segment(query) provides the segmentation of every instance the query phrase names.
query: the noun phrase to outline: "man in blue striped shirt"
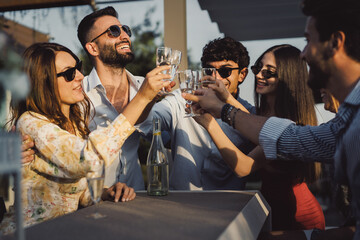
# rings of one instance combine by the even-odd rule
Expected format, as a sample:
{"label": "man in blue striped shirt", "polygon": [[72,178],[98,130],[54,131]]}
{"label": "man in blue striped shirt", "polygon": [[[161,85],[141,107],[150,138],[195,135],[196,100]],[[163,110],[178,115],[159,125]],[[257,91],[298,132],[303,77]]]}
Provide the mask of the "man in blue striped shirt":
{"label": "man in blue striped shirt", "polygon": [[[241,111],[236,111],[236,128],[253,142],[262,146],[267,159],[276,159],[280,157],[284,159],[295,160],[329,162],[335,164],[335,178],[341,183],[347,182],[352,192],[352,202],[357,221],[356,226],[356,231],[354,239],[360,239],[360,110],[360,0],[303,0],[302,6],[304,14],[308,16],[305,32],[307,43],[302,53],[302,57],[306,60],[309,66],[309,85],[315,90],[326,88],[338,99],[341,105],[335,118],[327,123],[315,127],[307,126],[296,126],[292,121],[274,117],[268,118],[248,114]],[[204,96],[182,95],[187,99],[199,102],[201,107],[215,116],[219,117],[225,103],[219,101],[211,91],[204,91]]]}

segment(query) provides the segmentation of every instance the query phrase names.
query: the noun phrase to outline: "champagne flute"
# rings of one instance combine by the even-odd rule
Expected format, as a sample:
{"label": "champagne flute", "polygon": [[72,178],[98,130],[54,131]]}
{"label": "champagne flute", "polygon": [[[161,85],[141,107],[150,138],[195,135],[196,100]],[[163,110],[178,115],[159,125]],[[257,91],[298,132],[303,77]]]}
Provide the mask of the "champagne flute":
{"label": "champagne flute", "polygon": [[[172,51],[172,49],[168,47],[158,47],[156,51],[156,65],[158,66],[169,65],[171,64],[170,60]],[[166,74],[166,73],[167,72],[163,73]]]}
{"label": "champagne flute", "polygon": [[200,82],[202,77],[202,73],[201,70],[196,70],[192,71],[192,72],[194,79],[194,89],[195,91],[201,88],[201,84]]}
{"label": "champagne flute", "polygon": [[98,203],[101,199],[101,196],[103,191],[105,172],[105,166],[104,161],[103,161],[99,159],[95,159],[95,160],[90,161],[90,170],[87,172],[86,177],[91,197],[92,200],[95,205],[95,212],[89,216],[93,218],[97,219],[105,217],[107,215],[100,214],[98,211]]}
{"label": "champagne flute", "polygon": [[[162,66],[167,65],[171,66],[171,59],[172,49],[168,47],[158,47],[156,50],[156,65],[158,66]],[[158,95],[163,96],[169,95],[168,91],[167,93],[164,87],[161,90]],[[171,70],[172,69],[161,72],[164,74],[171,74]],[[170,81],[172,80],[170,79],[169,79]]]}
{"label": "champagne flute", "polygon": [[[191,70],[185,70],[183,71],[178,71],[177,74],[177,78],[179,82],[179,87],[181,91],[182,92],[189,93],[193,93],[195,89],[195,79]],[[192,108],[191,107],[192,101],[190,101],[186,100],[186,106],[189,110],[190,108],[190,113],[186,113],[184,118],[198,116],[200,115],[194,113]]]}
{"label": "champagne flute", "polygon": [[177,71],[181,61],[181,57],[182,55],[181,51],[177,50],[172,50],[170,62],[171,62],[171,68],[170,70],[171,80],[172,82],[175,76],[176,72]]}
{"label": "champagne flute", "polygon": [[[214,78],[216,78],[216,69],[214,68],[202,68],[201,71],[202,79],[200,80],[201,84],[201,88],[208,88],[208,85],[211,84],[215,84],[216,82],[216,81],[208,79],[210,78],[205,76],[210,76]],[[205,78],[207,79],[204,79]]]}
{"label": "champagne flute", "polygon": [[[181,57],[182,55],[181,51],[177,50],[172,50],[171,48],[167,47],[158,47],[156,51],[156,62],[157,66],[170,65],[170,70],[164,71],[163,74],[167,74],[171,75],[171,78],[167,80],[172,81],[174,78],[177,70],[181,61]],[[161,96],[173,95],[174,94],[167,92],[164,87],[159,93],[160,97]]]}

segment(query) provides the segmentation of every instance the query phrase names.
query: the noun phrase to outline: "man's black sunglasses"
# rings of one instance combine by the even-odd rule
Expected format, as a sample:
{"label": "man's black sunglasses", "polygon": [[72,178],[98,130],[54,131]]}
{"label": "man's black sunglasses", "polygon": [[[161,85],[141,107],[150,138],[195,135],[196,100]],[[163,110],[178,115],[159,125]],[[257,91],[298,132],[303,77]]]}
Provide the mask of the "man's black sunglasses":
{"label": "man's black sunglasses", "polygon": [[57,74],[57,77],[59,77],[63,76],[67,82],[69,82],[73,81],[76,75],[76,70],[80,71],[81,73],[82,67],[82,61],[78,61],[80,62],[77,62],[76,66],[68,69],[65,71]]}
{"label": "man's black sunglasses", "polygon": [[120,28],[118,25],[112,25],[105,31],[96,37],[92,40],[90,41],[92,42],[99,38],[101,36],[108,32],[114,37],[116,37],[120,36],[121,32],[121,28],[130,38],[132,34],[130,27],[126,25],[122,25]]}
{"label": "man's black sunglasses", "polygon": [[261,72],[261,73],[263,77],[263,78],[268,79],[273,77],[277,77],[278,76],[276,71],[272,71],[267,69],[261,69],[261,67],[259,66],[252,66],[251,69],[255,76],[260,72]]}
{"label": "man's black sunglasses", "polygon": [[[226,78],[230,76],[231,75],[233,70],[241,69],[239,68],[233,68],[225,67],[221,67],[217,69],[215,68],[216,70],[222,78]],[[212,74],[211,73],[210,69],[209,72],[209,74],[205,73],[208,75]],[[212,68],[214,67],[210,66],[208,67]]]}

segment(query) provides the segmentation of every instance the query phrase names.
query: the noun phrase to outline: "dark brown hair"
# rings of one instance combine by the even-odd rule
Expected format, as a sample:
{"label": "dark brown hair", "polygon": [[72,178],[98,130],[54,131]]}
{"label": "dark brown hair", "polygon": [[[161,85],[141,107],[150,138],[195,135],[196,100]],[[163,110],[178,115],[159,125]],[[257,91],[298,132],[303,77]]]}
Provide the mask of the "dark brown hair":
{"label": "dark brown hair", "polygon": [[75,125],[83,138],[90,133],[88,125],[90,114],[90,108],[91,102],[84,92],[84,100],[70,106],[70,123],[65,115],[61,112],[60,98],[56,73],[55,58],[57,53],[61,51],[69,53],[77,62],[79,61],[78,57],[69,49],[61,45],[54,43],[35,43],[26,49],[23,55],[24,59],[24,72],[26,72],[30,81],[31,87],[30,92],[25,101],[11,103],[12,118],[11,121],[14,125],[24,112],[29,111],[41,114],[47,118],[53,123],[65,130],[69,130],[69,125],[71,126]]}
{"label": "dark brown hair", "polygon": [[[289,119],[300,125],[317,125],[317,119],[314,104],[315,104],[312,92],[307,84],[308,74],[306,62],[300,57],[301,51],[292,45],[284,44],[274,46],[265,51],[255,62],[255,66],[260,64],[261,61],[265,54],[272,52],[274,55],[276,63],[276,69],[278,81],[278,86],[276,90],[275,111],[275,116]],[[294,175],[301,181],[311,182],[317,178],[320,173],[320,166],[309,163],[297,161],[297,164],[289,164],[289,167],[294,168]],[[263,115],[269,111],[269,106],[267,102],[267,96],[258,94],[255,90],[255,104],[258,115]]]}
{"label": "dark brown hair", "polygon": [[[276,63],[276,67],[277,77],[279,82],[276,90],[275,111],[275,115],[278,117],[290,119],[300,125],[317,125],[317,120],[314,106],[314,102],[311,89],[307,85],[308,74],[306,62],[300,57],[301,51],[295,47],[287,44],[273,46],[266,51],[256,60],[255,65],[259,65],[265,54],[272,52],[274,55]],[[267,95],[261,95],[255,92],[255,104],[258,114],[262,115],[267,112],[269,107],[266,100]]]}
{"label": "dark brown hair", "polygon": [[105,8],[95,11],[88,15],[84,17],[78,26],[77,33],[78,38],[84,50],[87,52],[87,50],[85,46],[88,41],[91,41],[88,39],[88,35],[94,24],[97,19],[104,16],[112,16],[116,18],[118,18],[118,14],[114,8],[110,6]]}

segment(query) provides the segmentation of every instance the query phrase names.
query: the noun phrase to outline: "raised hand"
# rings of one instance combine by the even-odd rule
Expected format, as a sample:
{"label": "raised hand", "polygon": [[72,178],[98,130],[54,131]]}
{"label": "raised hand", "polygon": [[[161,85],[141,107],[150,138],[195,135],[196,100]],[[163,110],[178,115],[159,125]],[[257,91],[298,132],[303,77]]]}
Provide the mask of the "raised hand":
{"label": "raised hand", "polygon": [[[196,94],[182,93],[182,95],[186,100],[190,100],[199,104],[193,106],[193,108],[196,112],[200,108],[208,112],[216,118],[220,118],[222,108],[225,103],[218,98],[215,91],[213,89],[210,88],[206,89],[200,89],[194,92]],[[210,84],[209,87],[211,86]]]}
{"label": "raised hand", "polygon": [[214,121],[216,121],[212,115],[208,113],[204,113],[199,116],[195,117],[194,116],[194,120],[199,124],[204,127],[207,131],[209,131],[209,127],[211,122]]}
{"label": "raised hand", "polygon": [[235,99],[230,93],[224,84],[222,80],[213,79],[215,80],[215,84],[209,84],[209,88],[213,89],[220,100],[226,103],[229,103],[231,98]]}
{"label": "raised hand", "polygon": [[223,82],[220,80],[216,80],[216,83],[214,84],[210,84],[209,87],[210,88],[215,91],[216,94],[219,99],[225,103],[231,104],[237,108],[239,108],[243,111],[249,113],[249,111],[236,99],[234,97],[228,90],[225,86]]}
{"label": "raised hand", "polygon": [[163,74],[164,71],[170,69],[170,66],[161,66],[157,67],[148,73],[145,78],[144,82],[138,92],[138,94],[146,99],[146,100],[151,101],[155,98],[163,87],[168,88],[175,85],[175,83],[170,84],[172,83],[169,81],[162,81],[165,79],[170,79],[171,75],[167,74]]}

